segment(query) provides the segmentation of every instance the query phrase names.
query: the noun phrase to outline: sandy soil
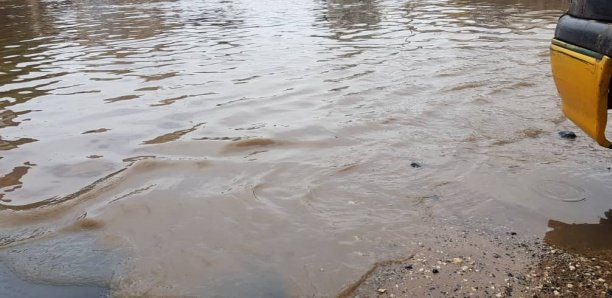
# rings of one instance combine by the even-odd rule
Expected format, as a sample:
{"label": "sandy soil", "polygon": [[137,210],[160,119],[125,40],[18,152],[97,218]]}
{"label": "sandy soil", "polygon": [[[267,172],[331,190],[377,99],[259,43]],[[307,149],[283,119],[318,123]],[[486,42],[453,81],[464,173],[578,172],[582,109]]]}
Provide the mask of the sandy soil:
{"label": "sandy soil", "polygon": [[544,243],[540,239],[523,237],[514,232],[499,233],[477,230],[456,232],[451,229],[444,231],[430,243],[420,243],[418,249],[404,260],[393,260],[377,264],[358,281],[340,293],[338,297],[540,297],[612,297],[612,265],[605,255],[585,252],[577,253],[569,252]]}

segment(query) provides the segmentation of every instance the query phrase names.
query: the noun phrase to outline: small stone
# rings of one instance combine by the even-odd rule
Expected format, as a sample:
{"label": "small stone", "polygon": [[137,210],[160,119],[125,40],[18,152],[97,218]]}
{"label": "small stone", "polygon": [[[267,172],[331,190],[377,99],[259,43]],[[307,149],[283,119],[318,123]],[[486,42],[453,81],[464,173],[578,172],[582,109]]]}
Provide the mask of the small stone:
{"label": "small stone", "polygon": [[387,290],[383,288],[379,288],[377,291],[382,294],[385,293],[386,293]]}
{"label": "small stone", "polygon": [[600,282],[604,282],[606,281],[602,278],[600,278],[596,281]]}
{"label": "small stone", "polygon": [[462,271],[466,271],[470,268],[467,266],[462,266],[461,269]]}
{"label": "small stone", "polygon": [[460,257],[456,257],[452,259],[452,263],[455,264],[459,264],[463,263],[463,259],[459,258]]}
{"label": "small stone", "polygon": [[394,298],[396,296],[393,294],[389,294],[389,296],[390,298]]}
{"label": "small stone", "polygon": [[569,269],[571,271],[573,271],[577,268],[575,266],[571,265],[570,264]]}
{"label": "small stone", "polygon": [[573,284],[569,283],[567,284],[567,288],[573,288]]}
{"label": "small stone", "polygon": [[497,293],[495,296],[499,298],[500,297],[502,297],[502,294],[501,293]]}
{"label": "small stone", "polygon": [[566,139],[575,139],[577,137],[575,133],[571,131],[561,131],[558,133],[561,138]]}
{"label": "small stone", "polygon": [[555,296],[559,296],[561,294],[556,290],[555,289],[553,293]]}
{"label": "small stone", "polygon": [[436,274],[440,272],[439,271],[437,268],[434,268],[432,271],[432,273]]}
{"label": "small stone", "polygon": [[404,268],[407,270],[412,270],[413,269],[413,265],[406,265]]}
{"label": "small stone", "polygon": [[511,231],[510,235],[514,236],[518,234],[516,232],[512,232]]}
{"label": "small stone", "polygon": [[421,166],[420,164],[416,162],[413,162],[409,165],[413,168],[420,168]]}

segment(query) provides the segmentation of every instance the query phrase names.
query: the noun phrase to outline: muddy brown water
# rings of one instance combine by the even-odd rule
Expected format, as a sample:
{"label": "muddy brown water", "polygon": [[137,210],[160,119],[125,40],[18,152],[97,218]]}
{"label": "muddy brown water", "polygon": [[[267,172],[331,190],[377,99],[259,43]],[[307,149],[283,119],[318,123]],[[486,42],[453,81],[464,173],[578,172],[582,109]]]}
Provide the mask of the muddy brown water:
{"label": "muddy brown water", "polygon": [[[335,295],[379,261],[401,256],[431,234],[430,227],[476,222],[544,237],[549,220],[572,224],[596,224],[612,206],[612,153],[597,146],[563,117],[549,69],[548,48],[557,18],[568,5],[568,0],[437,0],[178,1],[100,0],[74,1],[0,0],[0,259],[3,279],[35,284],[48,293],[92,293],[122,295],[266,296]],[[579,137],[571,142],[557,137],[559,130],[575,130]],[[15,294],[19,286],[1,288]]]}

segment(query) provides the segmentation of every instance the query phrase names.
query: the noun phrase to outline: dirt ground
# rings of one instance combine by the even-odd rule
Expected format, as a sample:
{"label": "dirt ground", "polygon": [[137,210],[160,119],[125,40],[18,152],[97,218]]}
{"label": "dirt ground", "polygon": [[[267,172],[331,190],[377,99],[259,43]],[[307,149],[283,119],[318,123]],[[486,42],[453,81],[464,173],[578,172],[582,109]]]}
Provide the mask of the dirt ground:
{"label": "dirt ground", "polygon": [[608,297],[612,297],[612,269],[609,256],[600,252],[572,252],[561,249],[561,245],[551,245],[544,243],[541,239],[524,237],[510,230],[504,233],[474,230],[455,231],[451,229],[442,232],[429,243],[420,243],[413,254],[402,260],[393,260],[377,264],[359,280],[339,294],[339,297]]}

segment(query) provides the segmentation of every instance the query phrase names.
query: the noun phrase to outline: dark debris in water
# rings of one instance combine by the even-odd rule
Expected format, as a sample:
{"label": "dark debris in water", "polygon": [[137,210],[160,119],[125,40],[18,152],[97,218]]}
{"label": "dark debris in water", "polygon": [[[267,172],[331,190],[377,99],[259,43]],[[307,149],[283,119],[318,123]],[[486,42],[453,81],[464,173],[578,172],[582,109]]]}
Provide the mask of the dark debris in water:
{"label": "dark debris in water", "polygon": [[563,139],[575,139],[577,137],[575,133],[571,131],[561,131],[557,134]]}

